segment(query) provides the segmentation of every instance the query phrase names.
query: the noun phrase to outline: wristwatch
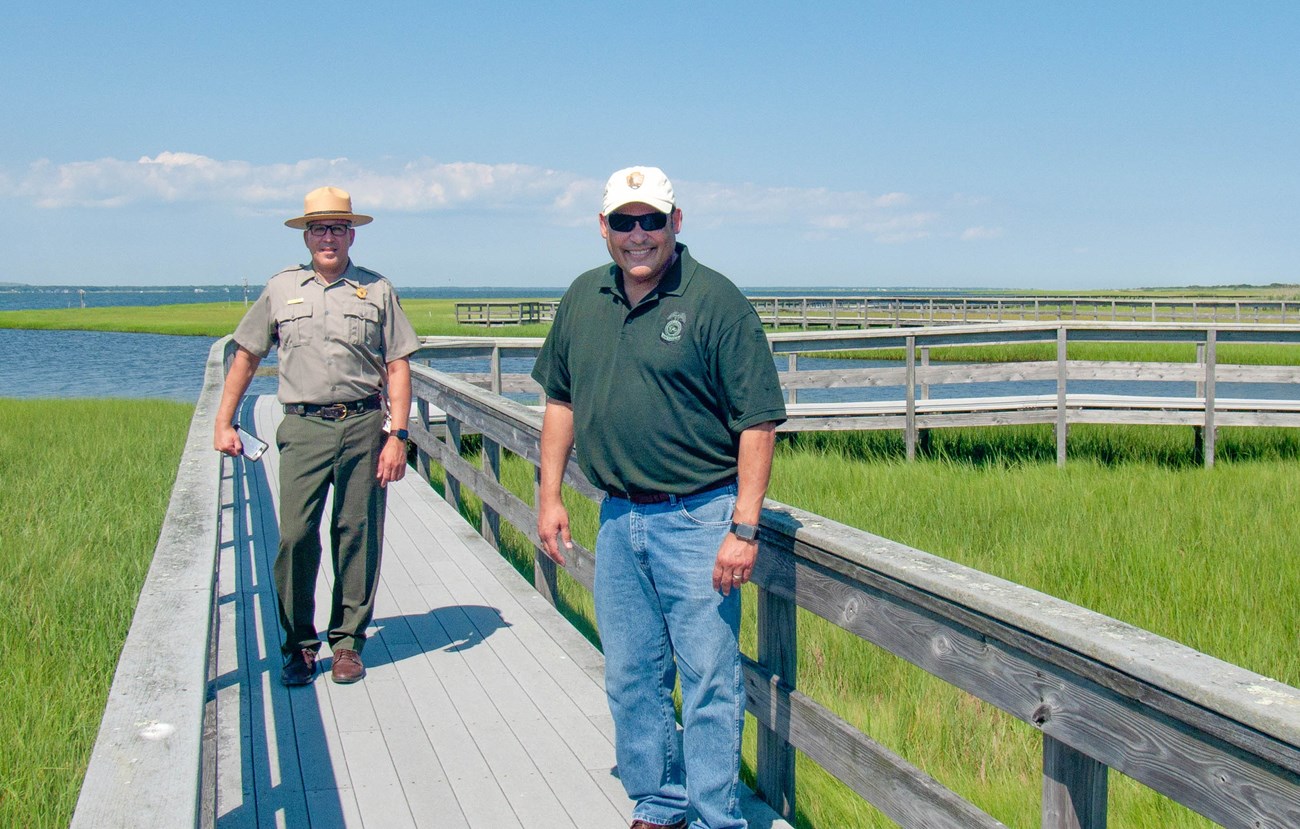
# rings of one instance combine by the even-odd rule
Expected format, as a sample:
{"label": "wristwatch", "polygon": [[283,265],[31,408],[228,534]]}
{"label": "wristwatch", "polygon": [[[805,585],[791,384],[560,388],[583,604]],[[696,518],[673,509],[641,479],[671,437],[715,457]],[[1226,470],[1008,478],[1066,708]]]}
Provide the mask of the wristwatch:
{"label": "wristwatch", "polygon": [[390,431],[390,436],[396,437],[400,440],[405,441],[409,439],[409,433],[407,429],[399,429]]}
{"label": "wristwatch", "polygon": [[730,527],[730,532],[743,541],[750,542],[754,541],[758,538],[759,532],[759,527],[754,524],[750,524],[733,521]]}

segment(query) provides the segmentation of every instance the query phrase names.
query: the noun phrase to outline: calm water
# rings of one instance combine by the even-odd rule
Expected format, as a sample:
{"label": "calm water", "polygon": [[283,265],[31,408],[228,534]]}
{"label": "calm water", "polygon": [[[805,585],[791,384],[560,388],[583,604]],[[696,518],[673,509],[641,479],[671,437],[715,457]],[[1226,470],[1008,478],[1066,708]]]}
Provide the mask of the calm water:
{"label": "calm water", "polygon": [[[158,398],[196,402],[212,338],[80,331],[32,331],[0,328],[0,349],[8,358],[0,361],[0,397],[109,397]],[[178,304],[188,302],[243,301],[243,286],[174,286],[155,288],[125,287],[0,288],[0,310],[77,307],[83,298],[87,306]],[[1070,384],[1069,392],[1144,395],[1194,396],[1195,384],[1077,381]],[[931,387],[933,397],[1055,393],[1054,381],[1014,383],[958,384]],[[560,295],[563,291],[514,288],[492,289],[406,288],[401,295],[411,298],[479,298]],[[890,386],[853,389],[799,390],[800,402],[899,399],[902,390]],[[1300,398],[1300,390],[1293,384],[1219,384],[1216,391],[1220,397]],[[802,357],[799,367],[806,370],[895,365],[887,362],[831,360]],[[448,371],[487,371],[487,360],[457,359],[438,366]],[[255,379],[250,393],[275,394],[275,378]],[[528,373],[530,361],[507,357],[503,369],[510,373]],[[795,292],[763,288],[765,295],[814,291],[822,295],[837,292],[819,288]],[[254,298],[262,286],[249,287]]]}
{"label": "calm water", "polygon": [[[205,363],[214,338],[99,332],[0,329],[0,352],[8,356],[0,362],[0,397],[33,398],[58,397],[88,397],[161,398],[195,403],[201,390]],[[255,379],[253,393],[275,393],[274,378]]]}

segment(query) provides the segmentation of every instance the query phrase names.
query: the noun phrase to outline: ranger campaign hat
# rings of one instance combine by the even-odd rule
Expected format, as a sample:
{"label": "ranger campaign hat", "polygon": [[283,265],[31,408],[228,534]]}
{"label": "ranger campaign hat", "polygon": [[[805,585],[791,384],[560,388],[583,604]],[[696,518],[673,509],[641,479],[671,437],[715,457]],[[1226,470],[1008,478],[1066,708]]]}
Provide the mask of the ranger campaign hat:
{"label": "ranger campaign hat", "polygon": [[310,222],[335,220],[350,222],[354,227],[367,224],[374,220],[371,216],[353,213],[350,194],[346,191],[332,186],[324,186],[316,189],[307,194],[304,201],[304,215],[287,220],[284,224],[290,228],[305,229]]}
{"label": "ranger campaign hat", "polygon": [[610,177],[604,189],[602,214],[607,216],[620,208],[633,203],[643,203],[663,213],[671,214],[675,206],[675,199],[672,185],[662,170],[656,167],[634,166],[619,170]]}

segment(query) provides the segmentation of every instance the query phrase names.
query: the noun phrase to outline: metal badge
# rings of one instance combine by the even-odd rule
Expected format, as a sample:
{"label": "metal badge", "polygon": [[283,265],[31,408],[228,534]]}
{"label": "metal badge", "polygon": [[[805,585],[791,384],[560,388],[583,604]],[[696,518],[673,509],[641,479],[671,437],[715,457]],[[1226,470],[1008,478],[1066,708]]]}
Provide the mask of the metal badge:
{"label": "metal badge", "polygon": [[358,286],[356,290],[356,296],[361,299],[365,299],[367,295],[367,289],[363,286]]}

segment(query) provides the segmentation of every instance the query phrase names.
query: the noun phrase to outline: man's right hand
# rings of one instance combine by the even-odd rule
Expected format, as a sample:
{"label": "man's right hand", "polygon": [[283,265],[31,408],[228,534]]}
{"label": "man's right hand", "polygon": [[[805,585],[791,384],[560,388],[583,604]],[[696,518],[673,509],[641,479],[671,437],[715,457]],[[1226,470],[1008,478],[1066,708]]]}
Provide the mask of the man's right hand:
{"label": "man's right hand", "polygon": [[218,451],[231,456],[238,456],[242,451],[242,443],[234,426],[229,423],[222,424],[218,423],[214,430],[214,448]]}
{"label": "man's right hand", "polygon": [[557,564],[564,565],[566,561],[562,549],[572,550],[573,546],[571,538],[567,511],[560,500],[543,499],[538,515],[538,533],[543,546],[543,552]]}

